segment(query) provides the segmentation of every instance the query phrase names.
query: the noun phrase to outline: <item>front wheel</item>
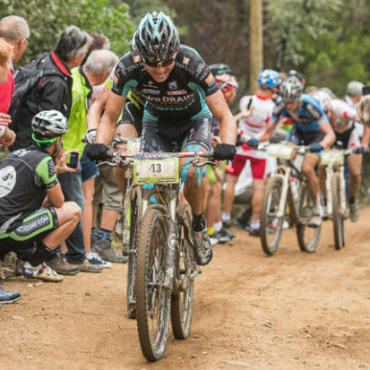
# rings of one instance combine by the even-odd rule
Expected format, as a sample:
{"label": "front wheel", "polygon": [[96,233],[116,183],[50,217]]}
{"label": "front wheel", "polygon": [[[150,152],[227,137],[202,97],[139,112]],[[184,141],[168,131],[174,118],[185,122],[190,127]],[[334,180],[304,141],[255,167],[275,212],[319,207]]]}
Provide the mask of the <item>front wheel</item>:
{"label": "front wheel", "polygon": [[331,182],[332,197],[332,201],[333,215],[332,213],[334,236],[334,241],[335,249],[339,250],[344,247],[345,243],[344,236],[344,218],[340,208],[341,203],[340,194],[341,196],[340,187],[341,183],[340,175],[336,173],[332,175]]}
{"label": "front wheel", "polygon": [[321,231],[321,225],[317,227],[313,227],[309,226],[309,221],[312,215],[313,208],[313,204],[308,187],[306,183],[302,183],[300,188],[300,192],[298,210],[299,219],[297,227],[297,234],[298,242],[299,246],[302,251],[310,253],[314,252],[318,244]]}
{"label": "front wheel", "polygon": [[278,216],[279,205],[282,194],[283,184],[282,178],[278,176],[273,176],[268,181],[266,187],[262,204],[260,220],[261,240],[262,250],[268,255],[273,255],[278,248],[281,238],[284,220],[286,219],[286,215]]}
{"label": "front wheel", "polygon": [[185,339],[188,337],[190,330],[192,318],[192,308],[194,289],[194,280],[197,267],[194,260],[193,248],[188,234],[191,229],[192,221],[192,215],[190,206],[186,203],[180,203],[178,207],[177,213],[179,229],[178,232],[178,240],[177,261],[175,273],[175,284],[177,287],[172,295],[171,306],[171,320],[173,333],[176,339]]}
{"label": "front wheel", "polygon": [[164,287],[166,261],[167,241],[168,232],[165,219],[160,210],[153,208],[149,208],[146,212],[140,224],[140,229],[137,247],[136,282],[136,316],[139,339],[142,351],[147,360],[152,361],[158,360],[162,357],[165,350],[167,340],[171,298],[171,291]]}

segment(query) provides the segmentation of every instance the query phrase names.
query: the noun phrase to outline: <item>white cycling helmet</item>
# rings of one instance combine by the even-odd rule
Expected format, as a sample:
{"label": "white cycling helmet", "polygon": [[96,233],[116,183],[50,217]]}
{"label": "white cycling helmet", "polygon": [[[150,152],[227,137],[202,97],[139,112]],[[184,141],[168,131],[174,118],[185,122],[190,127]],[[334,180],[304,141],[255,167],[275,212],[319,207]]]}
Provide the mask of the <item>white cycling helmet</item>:
{"label": "white cycling helmet", "polygon": [[64,134],[68,131],[68,125],[66,117],[60,112],[56,110],[47,110],[39,112],[35,115],[32,121],[32,125],[33,137],[34,141],[39,142],[51,142]]}
{"label": "white cycling helmet", "polygon": [[332,108],[331,99],[330,95],[326,92],[320,89],[320,90],[317,91],[313,96],[320,104],[326,113],[327,112]]}
{"label": "white cycling helmet", "polygon": [[282,98],[285,103],[291,103],[298,100],[301,96],[303,92],[303,85],[299,78],[295,76],[291,76],[285,80],[279,85],[278,92],[279,94]]}

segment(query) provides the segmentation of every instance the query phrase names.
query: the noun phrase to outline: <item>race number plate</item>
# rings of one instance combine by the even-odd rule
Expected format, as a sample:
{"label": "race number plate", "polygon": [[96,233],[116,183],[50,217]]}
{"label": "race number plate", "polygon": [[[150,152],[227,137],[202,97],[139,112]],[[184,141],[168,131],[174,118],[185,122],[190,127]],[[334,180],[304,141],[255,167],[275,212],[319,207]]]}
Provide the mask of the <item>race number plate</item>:
{"label": "race number plate", "polygon": [[335,164],[342,165],[344,162],[344,156],[342,152],[338,150],[329,150],[325,151],[322,151],[321,158],[321,164],[326,165],[330,165],[330,164],[334,165]]}
{"label": "race number plate", "polygon": [[134,159],[134,183],[139,184],[153,184],[157,183],[172,184],[179,183],[179,157],[168,157],[170,158],[158,159]]}
{"label": "race number plate", "polygon": [[136,154],[140,152],[140,139],[132,138],[133,139],[128,139],[127,144],[127,152],[131,154]]}
{"label": "race number plate", "polygon": [[274,157],[284,159],[290,159],[293,151],[294,147],[290,145],[278,144],[270,144],[266,149],[267,154]]}

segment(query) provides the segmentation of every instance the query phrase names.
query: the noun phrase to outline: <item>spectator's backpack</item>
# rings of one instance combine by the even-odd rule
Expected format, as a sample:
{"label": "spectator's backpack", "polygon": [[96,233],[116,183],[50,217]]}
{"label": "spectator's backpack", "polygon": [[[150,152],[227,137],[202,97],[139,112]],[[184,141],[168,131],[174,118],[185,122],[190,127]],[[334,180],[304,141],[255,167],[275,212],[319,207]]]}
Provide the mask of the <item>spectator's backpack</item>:
{"label": "spectator's backpack", "polygon": [[35,59],[25,66],[19,67],[14,74],[15,88],[12,98],[11,104],[8,112],[12,118],[12,126],[14,127],[17,125],[18,117],[22,107],[24,106],[27,96],[30,92],[37,84],[41,84],[42,78],[46,76],[58,75],[56,71],[51,69],[47,69],[43,68],[45,60],[48,54],[43,54]]}

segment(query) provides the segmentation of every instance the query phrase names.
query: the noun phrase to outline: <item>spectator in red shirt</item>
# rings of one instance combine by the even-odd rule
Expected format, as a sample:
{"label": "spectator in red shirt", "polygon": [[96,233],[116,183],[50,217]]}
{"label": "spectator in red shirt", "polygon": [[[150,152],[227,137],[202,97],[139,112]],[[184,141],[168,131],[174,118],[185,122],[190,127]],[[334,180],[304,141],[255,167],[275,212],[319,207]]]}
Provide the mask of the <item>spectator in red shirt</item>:
{"label": "spectator in red shirt", "polygon": [[29,27],[27,21],[23,18],[15,15],[11,15],[0,19],[0,37],[3,37],[7,42],[13,46],[13,50],[10,68],[6,82],[2,83],[0,86],[0,113],[7,113],[9,108],[14,90],[14,80],[13,76],[14,72],[13,64],[17,64],[26,49],[30,33]]}

